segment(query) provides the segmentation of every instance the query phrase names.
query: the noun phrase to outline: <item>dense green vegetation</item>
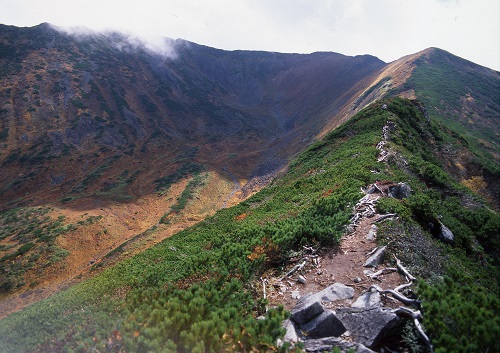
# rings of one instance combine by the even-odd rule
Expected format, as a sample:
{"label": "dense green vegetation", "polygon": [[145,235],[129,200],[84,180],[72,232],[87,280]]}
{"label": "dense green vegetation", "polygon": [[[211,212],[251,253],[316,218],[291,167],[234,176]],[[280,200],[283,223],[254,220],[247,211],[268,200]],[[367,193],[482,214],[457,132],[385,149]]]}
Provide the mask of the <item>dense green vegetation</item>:
{"label": "dense green vegetation", "polygon": [[[436,258],[437,263],[408,265],[419,273],[445,267],[441,262],[451,263],[465,274],[467,281],[448,268],[442,271],[456,281],[456,285],[440,275],[423,277],[427,282],[420,285],[419,292],[424,300],[424,323],[437,350],[446,351],[448,342],[465,351],[466,344],[495,349],[490,343],[498,332],[498,271],[485,251],[498,247],[499,219],[497,214],[484,207],[478,199],[444,172],[429,149],[430,141],[438,147],[446,134],[444,127],[436,122],[428,123],[420,110],[409,101],[396,98],[385,102],[388,109],[382,109],[380,103],[373,104],[322,140],[314,143],[291,163],[287,174],[239,205],[221,211],[197,225],[175,235],[152,248],[105,271],[94,278],[0,321],[0,343],[7,352],[30,350],[70,352],[100,351],[181,352],[285,351],[287,347],[276,347],[276,340],[283,332],[280,321],[287,315],[281,307],[265,313],[265,303],[254,290],[252,284],[263,272],[271,268],[279,270],[290,252],[306,244],[334,245],[338,242],[352,213],[352,207],[362,195],[360,188],[379,179],[410,183],[413,193],[408,200],[387,199],[378,206],[381,211],[396,211],[401,219],[389,224],[380,232],[392,237],[392,248],[396,249],[404,238],[418,235],[444,253]],[[377,163],[377,144],[381,139],[382,128],[388,120],[396,124],[388,147],[394,153],[387,163]],[[453,245],[438,244],[429,225],[439,220],[453,231],[457,240]],[[198,167],[187,164],[176,173],[157,180],[159,191]],[[466,320],[473,320],[476,328],[467,331],[467,342],[462,342]],[[458,309],[452,314],[438,308],[444,303]],[[464,203],[465,199],[474,199],[473,206]]]}

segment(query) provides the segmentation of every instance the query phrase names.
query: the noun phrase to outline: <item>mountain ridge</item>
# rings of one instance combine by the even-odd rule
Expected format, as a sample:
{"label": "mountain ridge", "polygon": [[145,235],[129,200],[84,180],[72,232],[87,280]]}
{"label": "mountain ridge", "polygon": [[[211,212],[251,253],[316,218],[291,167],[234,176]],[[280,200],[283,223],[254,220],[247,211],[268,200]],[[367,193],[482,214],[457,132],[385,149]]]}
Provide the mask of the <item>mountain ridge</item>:
{"label": "mountain ridge", "polygon": [[[304,270],[297,269],[308,285],[322,288],[332,282],[347,282],[355,293],[362,294],[372,283],[369,277],[356,279],[349,273],[352,263],[343,264],[347,272],[335,273],[340,278],[332,278],[326,258],[337,267],[342,258],[338,251],[356,253],[357,248],[339,247],[339,241],[349,242],[360,200],[371,188],[403,184],[408,193],[400,199],[381,194],[372,195],[377,213],[393,219],[378,223],[377,240],[389,253],[380,268],[395,267],[394,256],[420,281],[403,295],[422,300],[419,320],[436,350],[485,350],[494,348],[499,327],[498,317],[497,274],[499,216],[487,207],[480,198],[445,172],[435,154],[436,150],[462,147],[446,126],[425,116],[420,102],[397,98],[374,102],[323,139],[312,144],[291,163],[286,174],[253,196],[233,207],[225,209],[153,247],[110,268],[96,276],[0,321],[0,340],[7,351],[23,350],[36,352],[77,350],[128,351],[233,351],[238,350],[301,352],[301,346],[280,345],[276,339],[283,337],[282,320],[287,317],[282,307],[271,308],[261,294],[267,292],[274,305],[297,292],[304,296],[303,287],[294,276],[287,278],[288,269],[299,264],[301,257],[315,259],[304,262]],[[410,320],[380,345],[370,345],[370,349],[428,351]],[[440,223],[453,233],[455,239],[442,242],[439,238]],[[380,285],[385,289],[393,282],[384,278]],[[359,263],[363,265],[365,254],[358,254]],[[393,273],[401,281],[406,281],[403,275]]]}
{"label": "mountain ridge", "polygon": [[[497,125],[488,124],[499,108],[481,84],[473,84],[467,92],[460,90],[446,96],[441,91],[428,94],[426,89],[436,86],[435,73],[451,70],[448,62],[433,59],[433,55],[452,55],[430,48],[387,64],[372,56],[351,57],[336,53],[288,54],[251,51],[226,51],[178,40],[179,54],[174,58],[153,54],[141,45],[115,46],[104,36],[86,36],[80,41],[47,25],[22,29],[0,27],[0,101],[0,208],[7,226],[13,211],[18,219],[49,228],[51,223],[31,215],[46,212],[58,231],[42,237],[45,241],[33,242],[36,230],[27,227],[4,236],[0,244],[6,260],[19,253],[19,261],[38,251],[49,237],[54,237],[40,257],[52,264],[47,268],[27,269],[29,281],[2,273],[2,280],[24,305],[58,291],[68,283],[77,282],[172,235],[212,215],[219,209],[239,203],[282,174],[291,158],[377,100],[396,95],[429,101],[421,106],[429,117],[467,132],[465,140],[452,129],[448,131],[460,143],[439,151],[445,169],[461,182],[488,198],[493,205],[499,201]],[[491,94],[498,90],[498,72],[452,59],[453,69],[460,81],[485,83]],[[457,118],[472,111],[477,133],[469,134],[468,122]],[[54,286],[37,283],[37,278],[51,278]],[[474,73],[460,76],[464,64]],[[414,79],[414,71],[421,67],[420,78]],[[123,45],[127,36],[116,35]],[[447,98],[429,102],[433,96]],[[470,97],[477,103],[469,108]]]}

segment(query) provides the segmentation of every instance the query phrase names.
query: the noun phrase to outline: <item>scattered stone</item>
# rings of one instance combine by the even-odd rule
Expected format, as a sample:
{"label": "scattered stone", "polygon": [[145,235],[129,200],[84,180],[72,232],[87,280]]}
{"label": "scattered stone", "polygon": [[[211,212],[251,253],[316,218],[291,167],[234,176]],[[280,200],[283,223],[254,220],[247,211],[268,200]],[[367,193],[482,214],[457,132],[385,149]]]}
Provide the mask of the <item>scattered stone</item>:
{"label": "scattered stone", "polygon": [[291,296],[292,299],[300,299],[301,296],[300,295],[299,291],[292,291]]}
{"label": "scattered stone", "polygon": [[300,274],[297,278],[297,282],[302,284],[306,284],[306,282],[307,282],[305,277],[301,275]]}
{"label": "scattered stone", "polygon": [[358,297],[358,298],[350,307],[359,308],[380,307],[381,305],[381,298],[380,293],[376,290],[372,288],[372,290],[364,293]]}
{"label": "scattered stone", "polygon": [[283,321],[283,326],[286,330],[286,332],[283,338],[283,341],[286,342],[295,343],[299,341],[298,337],[297,332],[293,323],[290,319],[287,319]]}
{"label": "scattered stone", "polygon": [[345,331],[340,337],[345,338],[350,337],[350,333],[349,331]]}
{"label": "scattered stone", "polygon": [[385,255],[386,250],[386,246],[384,246],[379,248],[376,252],[367,259],[364,265],[364,267],[376,267],[383,262],[383,259]]}
{"label": "scattered stone", "polygon": [[301,326],[301,331],[309,338],[315,338],[332,337],[330,336],[338,337],[346,331],[346,329],[342,323],[331,310],[326,310],[318,316],[312,320]]}
{"label": "scattered stone", "polygon": [[390,197],[398,199],[408,198],[410,195],[412,190],[411,189],[409,185],[405,183],[398,183],[397,185],[393,185],[388,187],[387,194]]}
{"label": "scattered stone", "polygon": [[341,308],[336,311],[337,316],[350,333],[352,337],[355,341],[364,345],[370,348],[372,348],[379,344],[384,337],[394,329],[399,322],[398,316],[389,310],[384,310],[381,308],[375,307],[377,308]]}
{"label": "scattered stone", "polygon": [[372,224],[368,234],[367,235],[366,239],[369,240],[374,240],[376,236],[378,229],[377,225],[373,224]]}
{"label": "scattered stone", "polygon": [[302,324],[306,323],[310,321],[317,316],[321,314],[324,310],[323,306],[318,299],[316,295],[309,294],[300,298],[296,306],[292,309],[291,314],[292,319],[298,324]]}
{"label": "scattered stone", "polygon": [[438,238],[443,242],[449,244],[453,243],[454,241],[454,235],[451,231],[451,230],[446,227],[443,223],[439,222],[440,228],[441,228],[439,234]]}
{"label": "scattered stone", "polygon": [[352,299],[354,295],[354,289],[343,284],[338,282],[313,295],[318,299],[325,302],[330,302],[347,299]]}
{"label": "scattered stone", "polygon": [[337,337],[327,337],[325,338],[306,340],[304,343],[304,348],[306,352],[314,353],[319,352],[331,352],[334,347],[339,348],[341,353],[346,353],[350,351],[354,351],[358,353],[374,353],[374,352],[361,344],[354,342],[349,342]]}
{"label": "scattered stone", "polygon": [[357,277],[353,279],[353,282],[356,283],[361,283],[362,281],[363,280],[359,277]]}

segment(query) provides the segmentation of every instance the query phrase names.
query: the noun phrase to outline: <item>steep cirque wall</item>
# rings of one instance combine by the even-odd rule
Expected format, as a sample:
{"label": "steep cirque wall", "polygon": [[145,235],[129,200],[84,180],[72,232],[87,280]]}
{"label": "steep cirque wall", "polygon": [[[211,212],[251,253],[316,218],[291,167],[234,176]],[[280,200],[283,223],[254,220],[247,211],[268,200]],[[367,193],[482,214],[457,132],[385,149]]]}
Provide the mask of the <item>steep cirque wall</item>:
{"label": "steep cirque wall", "polygon": [[30,28],[0,27],[0,71],[1,91],[0,140],[2,169],[0,176],[1,203],[28,194],[45,189],[54,191],[54,198],[70,192],[90,174],[100,168],[89,190],[126,169],[132,172],[147,169],[133,184],[136,194],[147,194],[155,188],[152,180],[165,171],[175,172],[187,161],[204,165],[208,169],[220,170],[224,168],[241,179],[263,176],[284,166],[289,158],[313,140],[320,131],[366,83],[366,79],[386,64],[373,56],[350,57],[334,53],[315,53],[307,55],[241,51],[228,52],[183,41],[166,41],[173,54],[168,56],[153,52],[138,42],[118,33],[67,35],[46,24]]}

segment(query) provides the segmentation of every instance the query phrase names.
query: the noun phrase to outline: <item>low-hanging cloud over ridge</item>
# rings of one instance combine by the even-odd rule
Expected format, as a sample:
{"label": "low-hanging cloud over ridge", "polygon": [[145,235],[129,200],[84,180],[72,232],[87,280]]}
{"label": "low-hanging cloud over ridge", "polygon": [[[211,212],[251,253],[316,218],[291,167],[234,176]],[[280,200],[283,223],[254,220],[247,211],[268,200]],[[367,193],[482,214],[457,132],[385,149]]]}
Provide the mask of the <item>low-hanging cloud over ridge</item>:
{"label": "low-hanging cloud over ridge", "polygon": [[51,27],[59,32],[70,35],[80,40],[84,40],[92,38],[101,38],[110,41],[113,46],[120,50],[128,52],[136,50],[141,50],[158,55],[164,58],[174,59],[177,58],[176,49],[176,41],[170,38],[149,34],[142,34],[110,29],[96,30],[81,26],[60,26],[50,25]]}

